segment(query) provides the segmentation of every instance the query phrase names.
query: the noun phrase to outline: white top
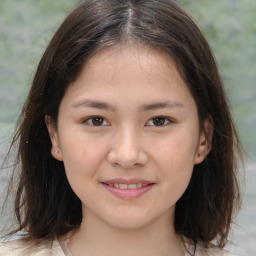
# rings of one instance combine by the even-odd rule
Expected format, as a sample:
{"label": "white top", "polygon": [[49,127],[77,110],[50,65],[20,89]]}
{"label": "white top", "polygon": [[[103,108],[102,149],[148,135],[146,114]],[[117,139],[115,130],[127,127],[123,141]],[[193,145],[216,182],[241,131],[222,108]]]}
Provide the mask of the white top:
{"label": "white top", "polygon": [[[68,244],[68,239],[65,240],[61,241],[59,241],[59,242],[63,251],[65,255],[66,256],[72,256],[71,252],[69,251]],[[192,256],[188,253],[187,253],[183,256]]]}
{"label": "white top", "polygon": [[[43,239],[30,242],[25,242],[21,240],[16,240],[5,242],[0,242],[0,256],[57,256],[72,256],[67,247],[68,240],[57,241],[59,239]],[[195,256],[235,256],[228,253],[227,251],[216,248],[210,248],[206,249],[201,247],[202,246],[197,246]],[[183,256],[191,256],[187,254]]]}

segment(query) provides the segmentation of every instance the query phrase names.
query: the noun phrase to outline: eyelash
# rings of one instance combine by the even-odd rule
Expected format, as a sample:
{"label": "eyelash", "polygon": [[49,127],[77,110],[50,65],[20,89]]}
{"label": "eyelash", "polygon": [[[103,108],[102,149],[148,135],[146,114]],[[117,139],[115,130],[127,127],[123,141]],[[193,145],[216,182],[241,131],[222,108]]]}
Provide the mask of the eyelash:
{"label": "eyelash", "polygon": [[[174,121],[167,117],[163,116],[158,116],[151,118],[146,124],[145,126],[164,127],[167,126],[174,122]],[[89,126],[95,127],[110,126],[109,122],[104,118],[100,116],[92,116],[87,118],[82,122]],[[161,119],[160,125],[156,125],[155,126],[154,121],[157,121],[157,118],[159,122]],[[95,125],[94,121],[98,122],[99,120],[100,122],[100,124],[99,125]]]}
{"label": "eyelash", "polygon": [[[145,126],[163,127],[167,126],[174,122],[173,120],[165,116],[157,116],[152,118],[146,123],[148,124]],[[162,119],[162,121],[164,121],[162,124],[158,125],[154,125],[154,123],[152,123],[158,119]],[[152,124],[149,125],[150,121]]]}
{"label": "eyelash", "polygon": [[[89,117],[82,121],[84,122],[81,123],[84,123],[89,126],[96,127],[109,126],[110,124],[105,120],[106,119],[100,116],[92,116],[90,117]],[[94,121],[98,122],[97,121],[96,119],[101,119],[101,121],[103,121],[103,124],[97,125],[93,124],[93,120]],[[106,124],[104,124],[105,121]]]}

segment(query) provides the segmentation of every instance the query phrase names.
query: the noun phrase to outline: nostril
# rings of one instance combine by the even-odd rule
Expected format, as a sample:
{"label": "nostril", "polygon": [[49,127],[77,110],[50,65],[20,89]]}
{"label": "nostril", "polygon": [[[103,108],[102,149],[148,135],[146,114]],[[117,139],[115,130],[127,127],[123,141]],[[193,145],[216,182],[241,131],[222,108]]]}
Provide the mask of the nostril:
{"label": "nostril", "polygon": [[126,151],[117,151],[113,150],[110,152],[109,153],[107,158],[109,163],[116,166],[120,166],[123,168],[127,169],[137,167],[139,167],[146,164],[148,160],[148,158],[145,152],[141,151],[136,151],[132,152]]}

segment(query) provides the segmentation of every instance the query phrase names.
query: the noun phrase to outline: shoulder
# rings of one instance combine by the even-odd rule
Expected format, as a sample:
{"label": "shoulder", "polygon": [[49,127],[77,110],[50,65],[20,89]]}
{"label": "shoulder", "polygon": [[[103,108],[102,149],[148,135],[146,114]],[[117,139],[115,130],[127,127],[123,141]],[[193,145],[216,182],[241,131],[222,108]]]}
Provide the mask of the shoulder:
{"label": "shoulder", "polygon": [[64,256],[64,253],[63,253],[59,243],[58,240],[54,239],[43,239],[32,241],[25,241],[21,239],[17,240],[15,240],[4,242],[0,242],[0,256],[7,256],[5,255],[12,256],[46,256],[50,255],[57,256]]}
{"label": "shoulder", "polygon": [[196,251],[195,256],[237,256],[235,255],[234,255],[223,249],[217,248],[219,247],[214,247],[214,246],[209,248],[205,248],[199,245],[198,245],[196,249]]}

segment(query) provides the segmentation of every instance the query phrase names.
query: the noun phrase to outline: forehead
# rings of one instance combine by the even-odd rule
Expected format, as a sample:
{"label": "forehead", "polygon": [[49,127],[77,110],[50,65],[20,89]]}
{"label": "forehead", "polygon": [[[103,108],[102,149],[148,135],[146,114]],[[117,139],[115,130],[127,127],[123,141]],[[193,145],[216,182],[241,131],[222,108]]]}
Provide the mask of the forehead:
{"label": "forehead", "polygon": [[99,94],[106,97],[109,95],[114,96],[113,94],[121,90],[122,93],[128,96],[133,94],[134,96],[139,94],[149,98],[159,95],[165,95],[168,101],[168,95],[172,94],[182,96],[191,96],[185,83],[177,68],[175,63],[167,53],[162,50],[157,49],[143,45],[138,45],[118,44],[111,47],[102,49],[93,55],[85,64],[77,80],[69,86],[65,96],[70,96],[79,98],[85,96],[86,93],[89,96],[93,94]]}
{"label": "forehead", "polygon": [[163,50],[146,45],[144,44],[120,43],[113,46],[104,48],[93,54],[86,62],[80,74],[74,83],[76,83],[87,78],[94,79],[92,82],[103,77],[107,80],[119,75],[133,73],[133,78],[139,73],[150,80],[154,77],[160,80],[169,80],[165,82],[170,83],[170,80],[179,80],[179,82],[185,84],[185,83],[177,68],[177,66],[173,59]]}

